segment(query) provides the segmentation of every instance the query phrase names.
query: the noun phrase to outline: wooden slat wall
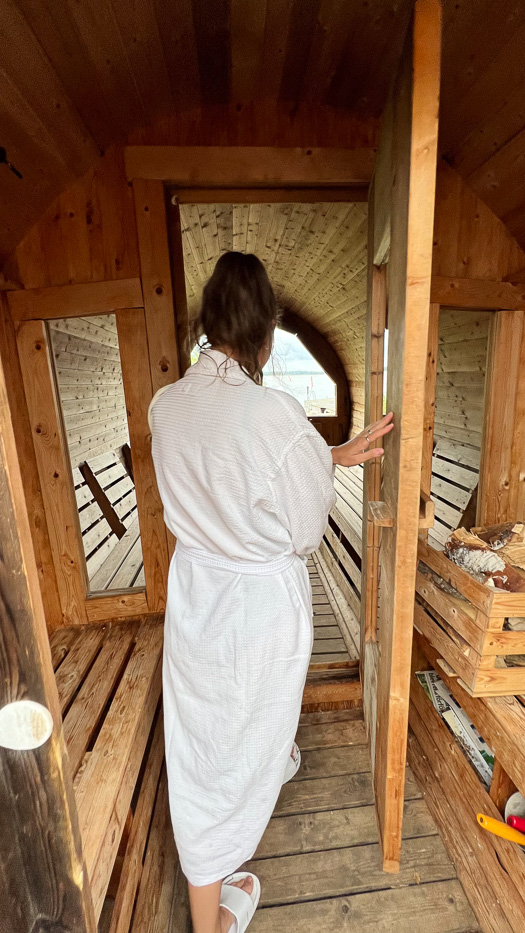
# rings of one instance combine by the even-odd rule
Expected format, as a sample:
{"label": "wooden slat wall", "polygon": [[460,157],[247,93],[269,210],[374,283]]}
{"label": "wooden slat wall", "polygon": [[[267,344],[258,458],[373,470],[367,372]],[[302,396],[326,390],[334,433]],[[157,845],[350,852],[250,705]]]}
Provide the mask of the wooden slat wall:
{"label": "wooden slat wall", "polygon": [[264,262],[281,304],[311,323],[329,341],[340,357],[351,385],[353,412],[353,432],[363,428],[364,400],[364,320],[366,301],[366,229],[367,205],[362,203],[326,203],[311,204],[292,203],[244,204],[180,204],[180,210],[189,318],[197,314],[203,286],[213,270],[216,261],[223,252],[231,249],[255,253]]}
{"label": "wooden slat wall", "polygon": [[116,450],[129,441],[119,348],[115,315],[110,314],[90,317],[54,320],[49,322],[52,349],[72,468],[84,460],[97,457],[107,452]]}
{"label": "wooden slat wall", "polygon": [[432,463],[431,497],[435,504],[435,524],[429,531],[429,542],[441,549],[451,530],[458,526],[473,491],[478,484],[484,408],[484,399],[489,327],[493,312],[442,308],[439,314],[436,398],[434,432],[434,451]]}

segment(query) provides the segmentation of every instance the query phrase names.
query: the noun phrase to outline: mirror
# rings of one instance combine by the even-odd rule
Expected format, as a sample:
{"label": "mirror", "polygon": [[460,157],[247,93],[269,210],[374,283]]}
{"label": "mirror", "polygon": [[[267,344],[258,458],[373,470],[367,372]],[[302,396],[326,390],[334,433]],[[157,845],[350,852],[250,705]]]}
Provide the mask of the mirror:
{"label": "mirror", "polygon": [[144,587],[144,571],[120,357],[116,318],[114,314],[51,320],[48,327],[64,429],[72,471],[90,594],[102,592]]}

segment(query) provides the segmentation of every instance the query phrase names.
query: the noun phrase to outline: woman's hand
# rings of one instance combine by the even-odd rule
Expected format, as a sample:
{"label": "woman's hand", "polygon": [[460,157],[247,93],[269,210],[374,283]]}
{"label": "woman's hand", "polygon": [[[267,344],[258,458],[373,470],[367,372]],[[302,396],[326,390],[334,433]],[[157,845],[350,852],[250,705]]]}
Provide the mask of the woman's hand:
{"label": "woman's hand", "polygon": [[369,444],[393,430],[393,415],[391,411],[381,419],[365,428],[360,434],[343,444],[332,448],[332,457],[334,464],[347,467],[353,466],[371,459],[379,457],[384,453],[383,448],[377,447],[371,448]]}

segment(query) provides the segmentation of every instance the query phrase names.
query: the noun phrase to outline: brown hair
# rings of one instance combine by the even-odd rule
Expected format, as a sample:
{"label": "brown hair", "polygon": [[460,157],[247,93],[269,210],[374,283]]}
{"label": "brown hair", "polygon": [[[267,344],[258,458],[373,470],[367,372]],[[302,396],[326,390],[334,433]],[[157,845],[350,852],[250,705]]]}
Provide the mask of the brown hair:
{"label": "brown hair", "polygon": [[258,358],[261,348],[270,337],[271,331],[278,318],[278,310],[275,296],[264,265],[254,254],[244,254],[235,250],[223,254],[217,262],[212,275],[204,288],[201,309],[194,326],[195,335],[201,348],[220,347],[225,346],[230,347],[245,373],[256,382],[262,382],[262,373]]}

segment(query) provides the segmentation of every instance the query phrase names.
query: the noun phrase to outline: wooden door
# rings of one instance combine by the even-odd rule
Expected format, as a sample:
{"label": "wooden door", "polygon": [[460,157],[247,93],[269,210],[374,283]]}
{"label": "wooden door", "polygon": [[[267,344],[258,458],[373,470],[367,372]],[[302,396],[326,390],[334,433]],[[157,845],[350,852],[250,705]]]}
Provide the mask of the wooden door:
{"label": "wooden door", "polygon": [[385,322],[388,330],[388,358],[386,380],[386,411],[394,411],[395,429],[386,439],[382,475],[378,465],[368,466],[365,473],[365,585],[363,589],[363,645],[362,670],[365,714],[371,742],[374,788],[385,870],[398,871],[400,856],[408,717],[410,671],[418,533],[425,521],[420,518],[422,449],[437,146],[440,59],[440,0],[415,0],[414,14],[384,115],[369,205],[369,273],[366,420],[373,420],[381,415],[383,397],[382,350]]}

